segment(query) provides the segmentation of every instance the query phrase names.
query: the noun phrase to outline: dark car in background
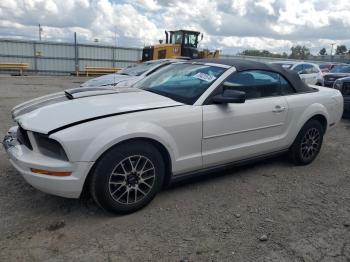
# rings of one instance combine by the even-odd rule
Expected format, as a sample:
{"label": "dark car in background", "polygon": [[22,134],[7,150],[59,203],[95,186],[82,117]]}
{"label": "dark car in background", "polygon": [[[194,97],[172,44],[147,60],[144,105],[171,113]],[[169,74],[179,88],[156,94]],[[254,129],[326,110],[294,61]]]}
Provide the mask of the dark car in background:
{"label": "dark car in background", "polygon": [[342,93],[344,100],[344,108],[343,117],[345,117],[350,118],[350,77],[344,77],[346,78],[341,78],[336,80],[333,87],[336,89],[337,89]]}
{"label": "dark car in background", "polygon": [[336,66],[328,73],[324,75],[324,86],[329,87],[333,87],[335,81],[338,79],[350,76],[350,65],[348,64],[342,64]]}
{"label": "dark car in background", "polygon": [[322,73],[325,74],[330,72],[337,64],[333,63],[323,63],[325,64],[320,64],[319,67]]}

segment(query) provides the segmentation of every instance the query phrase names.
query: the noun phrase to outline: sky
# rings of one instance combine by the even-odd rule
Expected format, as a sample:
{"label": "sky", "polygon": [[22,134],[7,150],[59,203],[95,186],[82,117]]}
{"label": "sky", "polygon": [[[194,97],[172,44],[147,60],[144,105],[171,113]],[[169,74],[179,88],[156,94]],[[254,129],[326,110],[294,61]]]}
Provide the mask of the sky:
{"label": "sky", "polygon": [[264,49],[273,52],[285,52],[289,53],[292,46],[299,44],[307,46],[316,55],[324,46],[329,54],[332,42],[336,45],[344,44],[350,49],[350,0],[344,0],[232,0],[179,0],[175,1],[159,0],[0,0],[0,38],[38,39],[38,23],[42,25],[42,39],[46,41],[54,41],[73,42],[73,33],[77,32],[79,43],[94,43],[94,39],[98,39],[98,44],[109,44],[130,47],[142,47],[156,42],[160,39],[165,39],[164,30],[189,29],[197,30],[203,33],[204,37],[200,44],[201,48],[219,49],[226,54],[234,54],[247,49]]}

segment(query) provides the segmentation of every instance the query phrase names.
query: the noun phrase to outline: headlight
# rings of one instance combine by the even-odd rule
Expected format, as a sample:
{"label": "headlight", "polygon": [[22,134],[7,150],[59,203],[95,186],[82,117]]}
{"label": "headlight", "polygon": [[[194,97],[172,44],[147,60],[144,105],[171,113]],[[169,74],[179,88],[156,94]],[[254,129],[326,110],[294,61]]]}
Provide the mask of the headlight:
{"label": "headlight", "polygon": [[63,148],[60,143],[55,140],[51,139],[46,135],[38,133],[33,133],[35,138],[36,143],[40,152],[41,153],[46,156],[66,161],[68,161],[68,158]]}
{"label": "headlight", "polygon": [[335,81],[333,87],[334,88],[340,90],[341,90],[342,86],[342,82],[339,81]]}

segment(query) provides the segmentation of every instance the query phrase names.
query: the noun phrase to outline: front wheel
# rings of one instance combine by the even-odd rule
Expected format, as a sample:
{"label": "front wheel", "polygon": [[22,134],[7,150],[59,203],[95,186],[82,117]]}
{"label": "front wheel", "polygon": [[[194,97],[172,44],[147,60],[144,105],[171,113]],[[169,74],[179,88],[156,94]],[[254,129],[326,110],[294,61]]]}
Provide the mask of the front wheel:
{"label": "front wheel", "polygon": [[104,209],[111,212],[122,214],[131,213],[145,206],[151,201],[162,186],[165,170],[162,157],[158,150],[150,143],[145,141],[130,141],[115,147],[106,152],[98,161],[90,179],[90,192],[95,202]]}
{"label": "front wheel", "polygon": [[319,152],[321,148],[323,140],[324,131],[322,126],[319,121],[315,120],[310,120],[303,126],[290,149],[289,154],[290,158],[294,164],[299,165],[306,165],[310,163],[315,159]]}

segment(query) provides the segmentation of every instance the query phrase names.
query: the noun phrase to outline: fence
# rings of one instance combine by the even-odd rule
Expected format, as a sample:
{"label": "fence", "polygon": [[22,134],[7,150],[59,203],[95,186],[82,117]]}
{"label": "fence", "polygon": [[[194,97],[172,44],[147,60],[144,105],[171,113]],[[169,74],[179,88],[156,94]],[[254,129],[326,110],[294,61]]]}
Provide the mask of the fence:
{"label": "fence", "polygon": [[254,56],[232,55],[220,54],[221,59],[222,58],[236,58],[255,61],[266,62],[266,63],[276,61],[293,61],[298,62],[302,61],[319,64],[321,63],[330,62],[345,63],[349,63],[350,61],[350,57],[346,55],[339,55],[329,56],[331,55],[325,56],[311,56],[307,59],[303,60],[292,59],[282,58],[266,57]]}
{"label": "fence", "polygon": [[[33,41],[24,40],[0,39],[0,63],[27,63],[30,65],[28,71],[43,74],[70,74],[77,70],[82,71],[87,67],[124,67],[137,62],[141,60],[142,54],[142,49],[138,48],[131,48],[102,45],[82,44],[55,42]],[[221,54],[221,58],[236,58],[267,62],[282,60],[298,61],[298,60],[279,58],[248,56],[239,56],[235,55]],[[345,62],[349,62],[349,56],[316,56],[304,61],[319,63],[326,61]]]}
{"label": "fence", "polygon": [[30,65],[28,71],[29,72],[52,74],[69,74],[75,72],[75,70],[84,70],[86,66],[99,67],[124,67],[137,62],[141,59],[142,50],[138,48],[128,48],[102,45],[80,44],[55,42],[31,41],[0,39],[0,63],[27,63]]}

